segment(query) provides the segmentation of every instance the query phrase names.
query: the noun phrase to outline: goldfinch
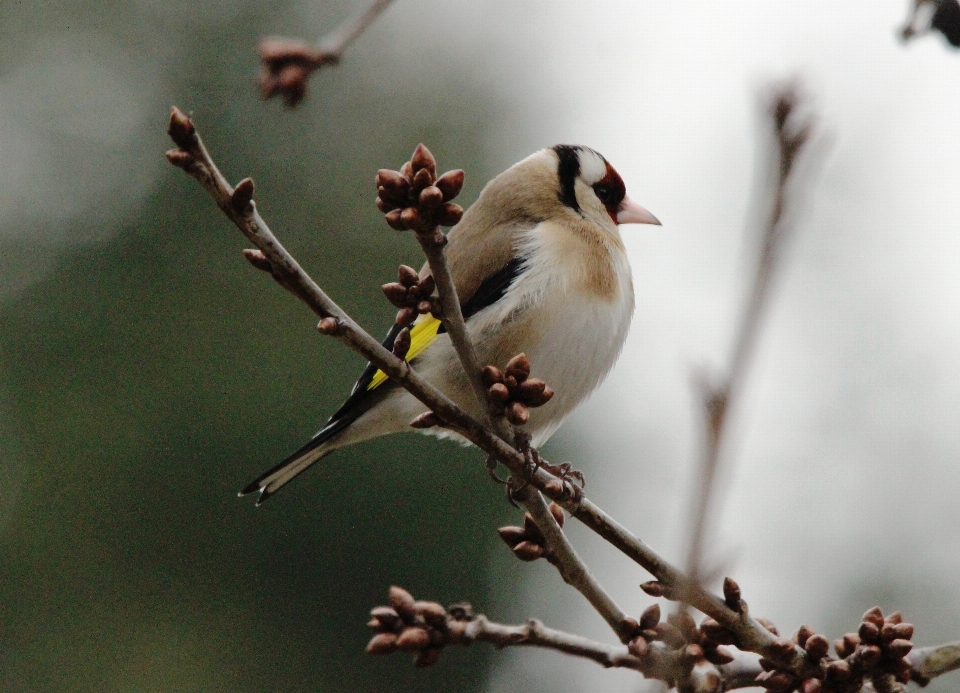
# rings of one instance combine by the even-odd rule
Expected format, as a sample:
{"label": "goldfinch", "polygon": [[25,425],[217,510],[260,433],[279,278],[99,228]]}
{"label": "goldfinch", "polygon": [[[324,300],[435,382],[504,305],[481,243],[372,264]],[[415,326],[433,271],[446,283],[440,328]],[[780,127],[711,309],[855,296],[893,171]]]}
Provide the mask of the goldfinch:
{"label": "goldfinch", "polygon": [[[544,405],[531,410],[527,429],[533,446],[543,445],[568,414],[596,388],[613,366],[623,346],[635,306],[630,267],[618,224],[660,224],[652,214],[626,196],[623,180],[603,156],[588,147],[559,145],[534,153],[490,181],[448,236],[446,255],[470,335],[481,363],[503,368],[509,359],[524,351],[532,362],[534,374],[552,387],[556,395]],[[410,422],[428,409],[372,365],[367,366],[346,401],[309,442],[241,490],[240,495],[259,492],[258,505],[333,450],[383,435],[412,430]],[[478,420],[484,416],[448,337],[438,319],[426,312],[411,326],[411,346],[406,356],[417,371]],[[401,328],[394,325],[383,345],[390,350]],[[459,437],[445,429],[435,428],[424,431],[442,437]],[[429,275],[428,266],[419,275]]]}

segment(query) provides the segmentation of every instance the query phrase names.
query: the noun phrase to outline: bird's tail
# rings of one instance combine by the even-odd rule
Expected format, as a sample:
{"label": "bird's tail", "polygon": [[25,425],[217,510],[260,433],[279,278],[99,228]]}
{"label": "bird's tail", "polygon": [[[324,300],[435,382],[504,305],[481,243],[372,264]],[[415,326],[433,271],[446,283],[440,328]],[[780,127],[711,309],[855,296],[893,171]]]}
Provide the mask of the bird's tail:
{"label": "bird's tail", "polygon": [[256,505],[260,505],[285,485],[305,471],[316,462],[340,447],[334,440],[356,417],[346,420],[342,419],[331,421],[306,443],[274,467],[265,472],[242,489],[238,495],[243,496],[255,493],[259,493]]}

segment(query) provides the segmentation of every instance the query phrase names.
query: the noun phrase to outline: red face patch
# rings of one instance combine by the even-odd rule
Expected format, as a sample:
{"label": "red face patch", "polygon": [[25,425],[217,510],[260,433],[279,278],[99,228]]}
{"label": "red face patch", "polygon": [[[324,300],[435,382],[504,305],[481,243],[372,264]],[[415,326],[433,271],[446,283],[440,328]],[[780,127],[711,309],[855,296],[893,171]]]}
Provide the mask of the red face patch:
{"label": "red face patch", "polygon": [[625,186],[622,179],[613,167],[608,163],[606,163],[606,175],[599,181],[592,186],[595,193],[607,211],[612,220],[616,223],[619,210],[621,204],[626,195]]}

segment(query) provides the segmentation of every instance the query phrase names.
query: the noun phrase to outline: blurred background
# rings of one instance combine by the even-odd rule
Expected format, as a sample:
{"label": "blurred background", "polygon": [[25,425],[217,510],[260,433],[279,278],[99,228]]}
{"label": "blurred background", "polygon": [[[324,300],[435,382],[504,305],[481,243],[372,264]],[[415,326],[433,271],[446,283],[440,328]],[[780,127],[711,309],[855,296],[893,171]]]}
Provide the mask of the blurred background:
{"label": "blurred background", "polygon": [[[498,621],[538,616],[551,625],[610,641],[605,625],[548,565],[518,563],[499,542],[493,529],[519,517],[485,475],[477,452],[408,435],[338,453],[260,510],[235,491],[307,438],[347,392],[362,363],[315,333],[313,315],[240,259],[244,242],[195,183],[163,160],[169,105],[189,110],[226,175],[257,180],[259,208],[281,239],[341,305],[378,334],[394,313],[378,290],[400,263],[420,264],[415,242],[386,228],[372,204],[374,170],[402,163],[419,140],[428,143],[443,168],[465,168],[469,202],[490,177],[538,148],[562,142],[587,144],[603,152],[664,228],[625,228],[639,298],[633,330],[615,374],[549,444],[546,456],[584,469],[591,497],[670,559],[681,561],[702,425],[691,375],[725,368],[764,217],[756,189],[768,172],[769,141],[762,96],[770,82],[798,75],[818,115],[818,135],[804,164],[806,180],[733,433],[723,501],[713,524],[710,559],[738,579],[753,610],[791,633],[803,622],[836,638],[873,604],[904,611],[922,645],[960,638],[960,503],[960,236],[960,55],[935,35],[904,46],[896,37],[907,2],[536,2],[399,0],[355,43],[340,66],[314,75],[307,101],[295,112],[258,99],[256,41],[267,34],[314,39],[350,15],[359,2],[134,0],[26,3],[0,0],[0,474],[0,688],[5,691],[640,691],[650,687],[636,676],[540,651],[449,650],[432,670],[414,670],[405,657],[364,656],[366,612],[396,583],[429,600],[470,602]],[[573,540],[623,607],[636,614],[651,601],[636,587],[647,575],[573,523]],[[957,679],[948,676],[930,688],[951,691]]]}

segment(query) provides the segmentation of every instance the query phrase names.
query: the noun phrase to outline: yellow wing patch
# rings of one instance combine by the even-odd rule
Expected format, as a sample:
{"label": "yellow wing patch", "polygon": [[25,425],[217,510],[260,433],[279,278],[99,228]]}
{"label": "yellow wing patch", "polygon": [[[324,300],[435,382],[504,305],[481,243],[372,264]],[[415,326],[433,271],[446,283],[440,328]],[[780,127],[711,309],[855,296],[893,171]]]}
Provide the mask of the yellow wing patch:
{"label": "yellow wing patch", "polygon": [[[428,313],[415,323],[411,329],[411,345],[405,360],[409,362],[425,350],[436,338],[441,324],[440,320]],[[367,390],[374,390],[389,378],[382,370],[377,370]]]}

